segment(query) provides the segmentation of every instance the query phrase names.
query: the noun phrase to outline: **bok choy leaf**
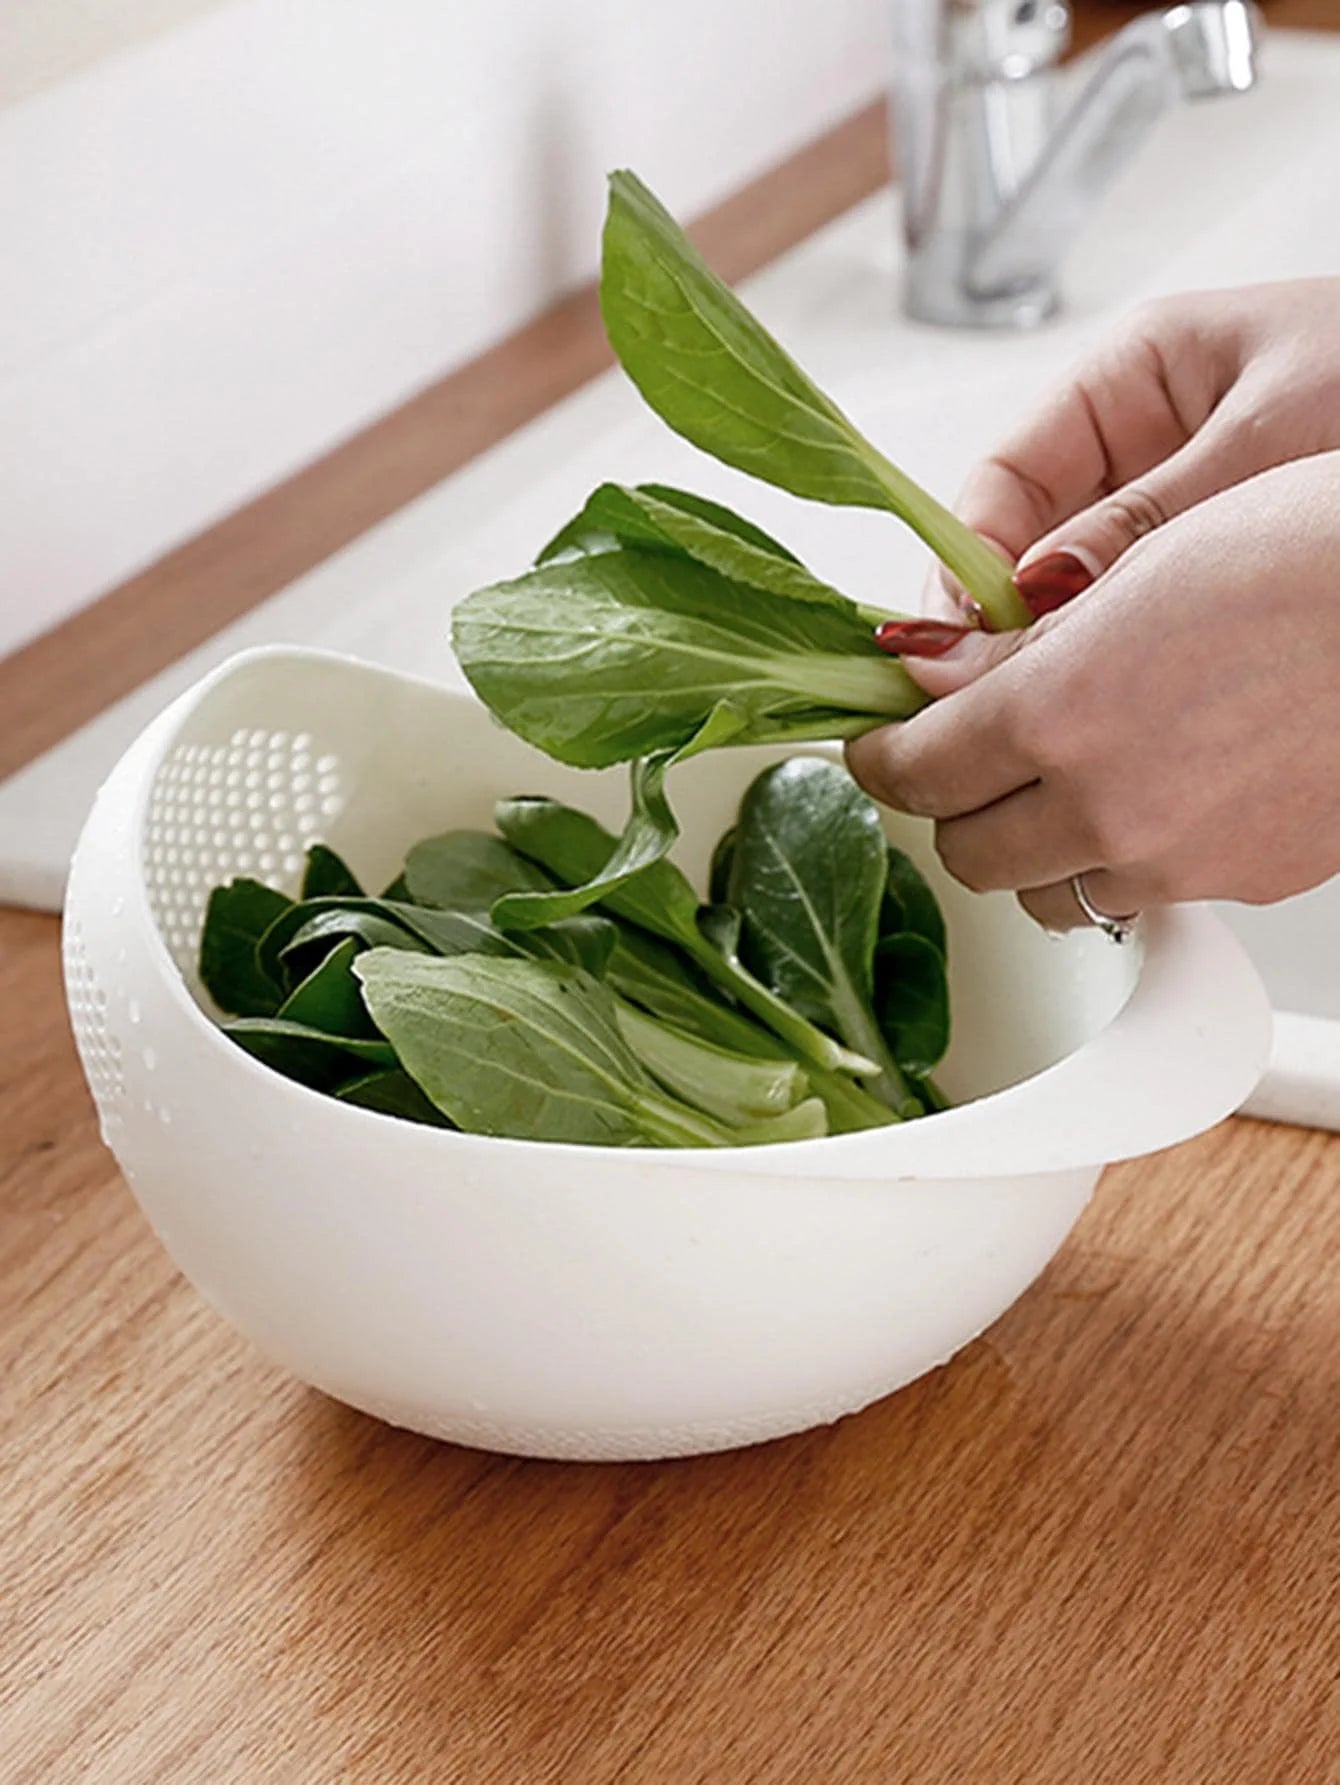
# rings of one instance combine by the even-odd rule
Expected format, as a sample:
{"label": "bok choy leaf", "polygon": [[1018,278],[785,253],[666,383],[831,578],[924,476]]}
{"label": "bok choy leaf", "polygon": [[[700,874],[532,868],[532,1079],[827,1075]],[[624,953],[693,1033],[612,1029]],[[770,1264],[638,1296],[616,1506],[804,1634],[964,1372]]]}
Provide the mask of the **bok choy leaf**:
{"label": "bok choy leaf", "polygon": [[603,241],[601,303],[606,333],[625,371],[651,407],[675,430],[708,454],[797,495],[828,503],[889,510],[914,529],[975,599],[991,624],[1001,629],[1026,625],[1031,617],[1012,581],[1010,568],[989,546],[874,447],[709,268],[669,213],[634,173],[613,174]]}

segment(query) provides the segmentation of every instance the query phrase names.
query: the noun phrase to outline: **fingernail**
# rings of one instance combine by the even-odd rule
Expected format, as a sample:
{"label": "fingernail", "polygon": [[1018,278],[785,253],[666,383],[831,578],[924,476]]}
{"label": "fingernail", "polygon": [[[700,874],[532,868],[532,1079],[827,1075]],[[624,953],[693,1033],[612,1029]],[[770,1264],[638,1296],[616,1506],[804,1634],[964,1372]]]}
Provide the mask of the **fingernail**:
{"label": "fingernail", "polygon": [[893,655],[907,656],[939,657],[946,654],[978,629],[969,626],[931,620],[891,621],[880,623],[875,632],[875,641],[881,649]]}
{"label": "fingernail", "polygon": [[1014,573],[1014,584],[1035,618],[1064,606],[1091,585],[1099,573],[1095,560],[1081,548],[1063,548],[1046,554],[1035,562],[1026,564]]}

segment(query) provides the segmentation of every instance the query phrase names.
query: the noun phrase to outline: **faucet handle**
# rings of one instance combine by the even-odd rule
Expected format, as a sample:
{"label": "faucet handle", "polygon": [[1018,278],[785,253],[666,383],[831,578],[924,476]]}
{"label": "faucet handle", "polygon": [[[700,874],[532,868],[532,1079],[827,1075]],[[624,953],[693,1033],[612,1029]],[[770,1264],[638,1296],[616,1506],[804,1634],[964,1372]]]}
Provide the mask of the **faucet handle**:
{"label": "faucet handle", "polygon": [[1255,4],[1224,5],[1221,0],[1197,0],[1177,7],[1162,15],[1169,52],[1183,95],[1191,99],[1249,91],[1258,79],[1257,50],[1262,18]]}
{"label": "faucet handle", "polygon": [[1070,42],[1071,10],[1065,0],[942,0],[941,6],[895,4],[895,16],[910,17],[914,31],[917,18],[935,14],[933,60],[954,79],[968,83],[1020,80],[1047,71],[1059,61]]}

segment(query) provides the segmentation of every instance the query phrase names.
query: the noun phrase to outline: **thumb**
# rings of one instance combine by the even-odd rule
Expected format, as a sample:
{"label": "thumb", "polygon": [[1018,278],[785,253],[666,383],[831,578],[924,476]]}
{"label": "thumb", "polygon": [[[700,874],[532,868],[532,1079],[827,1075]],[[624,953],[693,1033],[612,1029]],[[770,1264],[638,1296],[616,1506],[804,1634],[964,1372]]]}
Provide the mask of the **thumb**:
{"label": "thumb", "polygon": [[959,691],[1016,653],[1030,636],[1028,631],[989,633],[978,628],[934,621],[889,621],[877,628],[876,641],[881,649],[899,657],[909,676],[927,693],[937,698]]}

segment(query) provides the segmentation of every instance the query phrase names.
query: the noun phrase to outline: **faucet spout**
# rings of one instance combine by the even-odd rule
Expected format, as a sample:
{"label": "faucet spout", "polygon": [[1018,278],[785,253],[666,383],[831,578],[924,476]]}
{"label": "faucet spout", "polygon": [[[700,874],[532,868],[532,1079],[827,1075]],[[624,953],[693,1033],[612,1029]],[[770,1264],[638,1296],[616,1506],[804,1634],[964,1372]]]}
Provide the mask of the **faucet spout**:
{"label": "faucet spout", "polygon": [[1247,92],[1257,80],[1257,42],[1252,7],[1244,0],[1197,0],[1134,21],[1119,33],[1057,125],[1032,170],[964,266],[968,293],[988,299],[996,293],[1054,282],[1061,262],[1103,193],[1140,146],[1162,114],[1177,102]]}
{"label": "faucet spout", "polygon": [[1114,37],[1068,105],[1062,106],[1062,78],[1057,65],[1069,31],[1069,10],[1060,0],[903,0],[893,102],[904,188],[904,230],[908,251],[906,308],[922,320],[960,325],[1031,326],[1056,308],[1059,265],[1103,192],[1170,105],[1248,90],[1257,80],[1258,15],[1251,0],[1193,0],[1138,19]]}

